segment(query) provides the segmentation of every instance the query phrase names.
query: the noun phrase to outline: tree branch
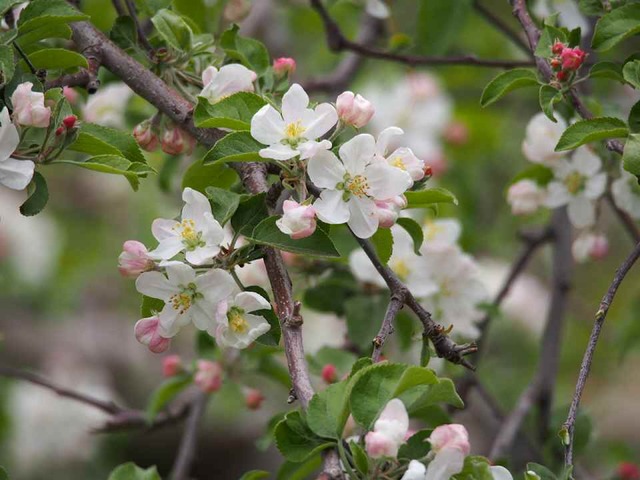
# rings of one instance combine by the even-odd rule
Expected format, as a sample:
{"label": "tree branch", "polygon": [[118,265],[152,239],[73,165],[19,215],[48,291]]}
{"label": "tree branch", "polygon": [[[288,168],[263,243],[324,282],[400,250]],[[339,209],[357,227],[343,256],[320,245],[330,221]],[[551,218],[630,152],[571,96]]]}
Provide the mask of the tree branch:
{"label": "tree branch", "polygon": [[193,405],[186,422],[182,439],[180,444],[179,451],[170,475],[171,480],[189,480],[190,476],[190,472],[195,455],[197,444],[198,429],[201,419],[204,414],[209,397],[209,393],[200,392],[194,401]]}
{"label": "tree branch", "polygon": [[311,0],[311,6],[317,11],[321,18],[325,28],[327,43],[330,49],[335,52],[346,51],[351,51],[366,57],[401,63],[412,66],[423,65],[458,65],[497,68],[508,68],[528,66],[533,66],[532,62],[528,60],[502,60],[480,59],[473,55],[449,56],[428,56],[399,54],[382,50],[349,40],[344,35],[338,25],[328,13],[321,0]]}
{"label": "tree branch", "polygon": [[394,325],[395,319],[399,311],[403,306],[406,300],[398,294],[392,294],[386,313],[379,331],[373,341],[374,348],[372,354],[372,359],[374,363],[380,361],[383,347],[387,338],[394,330]]}
{"label": "tree branch", "polygon": [[590,370],[594,354],[603,324],[605,320],[610,306],[620,285],[629,271],[633,266],[640,256],[640,241],[617,270],[613,280],[601,301],[595,317],[595,321],[581,365],[577,382],[571,405],[569,410],[567,419],[564,424],[563,428],[568,436],[565,446],[565,466],[569,467],[573,465],[573,443],[575,426],[575,422],[581,398]]}

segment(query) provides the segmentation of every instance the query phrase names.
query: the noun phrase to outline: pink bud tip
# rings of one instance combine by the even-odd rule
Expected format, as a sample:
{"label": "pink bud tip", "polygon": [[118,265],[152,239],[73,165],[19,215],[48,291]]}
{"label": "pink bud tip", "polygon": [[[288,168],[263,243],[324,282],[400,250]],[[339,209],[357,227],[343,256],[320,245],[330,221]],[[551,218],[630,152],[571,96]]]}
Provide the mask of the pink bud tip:
{"label": "pink bud tip", "polygon": [[260,390],[252,388],[246,390],[245,397],[246,407],[252,410],[256,410],[260,408],[265,398]]}
{"label": "pink bud tip", "polygon": [[69,115],[64,118],[63,121],[64,126],[68,129],[72,129],[75,125],[77,118],[75,115]]}
{"label": "pink bud tip", "polygon": [[337,370],[334,364],[326,364],[322,369],[321,375],[324,381],[329,384],[334,383],[337,381]]}
{"label": "pink bud tip", "polygon": [[162,372],[164,377],[168,378],[176,375],[182,371],[182,364],[181,359],[179,355],[170,355],[163,358],[162,365]]}
{"label": "pink bud tip", "polygon": [[292,75],[296,69],[296,62],[293,58],[285,57],[280,57],[274,61],[273,66],[274,73],[278,76]]}
{"label": "pink bud tip", "polygon": [[221,388],[223,377],[223,369],[220,363],[206,360],[199,360],[197,363],[197,368],[194,379],[194,383],[203,391],[207,393],[213,393]]}

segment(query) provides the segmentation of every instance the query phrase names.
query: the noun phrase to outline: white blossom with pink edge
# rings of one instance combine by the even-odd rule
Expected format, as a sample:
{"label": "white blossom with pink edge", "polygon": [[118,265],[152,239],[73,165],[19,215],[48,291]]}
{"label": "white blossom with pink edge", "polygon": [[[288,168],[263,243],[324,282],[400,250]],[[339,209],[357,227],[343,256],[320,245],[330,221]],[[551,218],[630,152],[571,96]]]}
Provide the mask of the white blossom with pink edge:
{"label": "white blossom with pink edge", "polygon": [[199,95],[213,104],[229,96],[239,92],[254,92],[254,87],[253,82],[257,79],[257,74],[251,70],[240,64],[230,64],[222,66],[219,70],[215,67],[209,65],[202,73],[203,89]]}
{"label": "white blossom with pink edge", "polygon": [[354,126],[356,128],[361,128],[369,123],[375,112],[375,109],[372,103],[359,94],[355,94],[350,91],[345,91],[337,97],[336,106],[339,119],[345,124]]}
{"label": "white blossom with pink edge", "polygon": [[309,102],[309,97],[302,87],[294,83],[283,96],[281,113],[270,105],[265,105],[254,115],[251,121],[251,135],[259,142],[269,146],[259,151],[260,157],[278,160],[288,160],[299,155],[302,160],[312,157],[317,151],[331,149],[331,142],[327,140],[316,141],[326,133],[338,122],[338,116],[334,107],[328,103],[322,103],[312,109],[308,108]]}
{"label": "white blossom with pink edge", "polygon": [[574,241],[572,245],[572,255],[577,262],[583,263],[590,259],[595,260],[600,260],[607,256],[609,249],[609,244],[606,235],[588,231],[580,234]]}
{"label": "white blossom with pink edge", "polygon": [[377,208],[376,213],[378,220],[379,228],[391,228],[396,222],[399,217],[401,210],[407,207],[407,201],[405,195],[400,195],[387,200],[376,200],[375,203]]}
{"label": "white blossom with pink edge", "polygon": [[428,466],[425,480],[449,480],[450,477],[462,471],[465,457],[470,454],[470,447],[468,435],[465,426],[458,424],[449,424],[436,427],[431,434],[428,440],[431,444],[431,450],[430,455],[434,456]]}
{"label": "white blossom with pink edge", "polygon": [[168,260],[184,250],[186,260],[193,265],[201,265],[213,259],[220,251],[220,246],[224,238],[224,231],[220,225],[213,216],[210,203],[203,194],[190,188],[185,188],[181,197],[185,203],[180,221],[169,219],[156,219],[152,224],[152,233],[159,242],[159,246],[148,254],[152,258],[162,260]]}
{"label": "white blossom with pink edge", "polygon": [[11,157],[21,141],[18,131],[11,121],[8,109],[5,106],[0,113],[0,184],[15,190],[23,190],[29,183],[33,176],[35,168],[35,163],[30,160],[19,160]]}
{"label": "white blossom with pink edge", "polygon": [[196,366],[196,372],[194,376],[194,382],[204,393],[213,393],[221,388],[223,377],[223,369],[219,362],[214,362],[206,360],[198,360]]}
{"label": "white blossom with pink edge", "polygon": [[160,333],[160,320],[158,316],[154,316],[141,319],[134,325],[134,334],[138,342],[148,347],[149,350],[154,353],[161,353],[165,351],[169,348],[171,340],[170,338],[163,337]]}
{"label": "white blossom with pink edge", "polygon": [[311,205],[302,205],[295,201],[286,199],[283,203],[283,216],[275,222],[280,231],[291,236],[292,239],[300,239],[305,238],[313,234],[316,229],[316,213],[315,208]]}
{"label": "white blossom with pink edge", "polygon": [[29,82],[25,82],[18,85],[11,97],[11,101],[13,106],[13,118],[15,122],[21,125],[41,128],[45,128],[49,126],[51,114],[51,108],[44,105],[44,94],[41,92],[36,92],[32,91],[33,83]]}
{"label": "white blossom with pink edge", "polygon": [[402,147],[395,149],[392,153],[388,154],[389,145],[393,143],[392,137],[403,135],[404,131],[398,127],[388,127],[379,134],[376,141],[376,160],[384,159],[389,165],[400,169],[407,172],[411,177],[414,182],[422,179],[425,175],[425,162],[417,157],[410,148]]}
{"label": "white blossom with pink edge", "polygon": [[534,213],[546,202],[546,192],[543,188],[539,187],[537,183],[528,179],[523,179],[511,185],[508,190],[507,196],[507,200],[511,207],[512,214],[517,215],[526,215]]}
{"label": "white blossom with pink edge", "polygon": [[166,276],[158,271],[146,272],[140,275],[136,281],[136,287],[139,292],[150,297],[160,299],[166,303],[159,315],[159,332],[163,337],[168,338],[175,336],[182,327],[192,322],[199,330],[212,330],[216,324],[214,316],[220,302],[229,296],[237,287],[234,280],[228,272],[218,269],[213,269],[202,275],[196,276],[196,272],[190,266],[177,262],[172,262],[166,266]]}
{"label": "white blossom with pink edge", "polygon": [[241,292],[219,303],[216,312],[216,324],[214,328],[209,329],[209,333],[214,336],[220,345],[240,349],[247,348],[252,342],[272,328],[265,318],[254,312],[261,310],[267,310],[271,308],[269,302],[259,294],[252,292]]}
{"label": "white blossom with pink edge", "polygon": [[135,278],[144,272],[152,270],[155,268],[155,263],[148,253],[149,253],[145,245],[140,242],[133,240],[129,240],[123,243],[123,250],[119,257],[119,264],[118,268],[121,276]]}
{"label": "white blossom with pink edge", "polygon": [[566,156],[566,152],[556,152],[555,148],[562,134],[567,127],[566,123],[561,117],[557,117],[557,122],[552,122],[544,113],[540,112],[532,117],[526,128],[525,138],[522,145],[522,151],[525,157],[530,161],[534,163],[541,163],[552,167],[558,160]]}
{"label": "white blossom with pink edge", "polygon": [[372,458],[390,457],[395,458],[401,445],[405,443],[405,439],[409,428],[409,418],[405,406],[401,400],[394,398],[388,402],[380,414],[374,425],[373,431],[367,433],[365,437],[365,445],[368,455]]}
{"label": "white blossom with pink edge", "polygon": [[385,200],[403,194],[412,184],[411,178],[407,172],[390,166],[384,162],[374,161],[376,150],[376,142],[370,134],[360,134],[345,142],[339,149],[340,160],[331,151],[320,151],[308,161],[308,175],[312,182],[323,190],[314,204],[318,218],[330,224],[348,224],[358,238],[370,238],[379,227],[375,200]]}

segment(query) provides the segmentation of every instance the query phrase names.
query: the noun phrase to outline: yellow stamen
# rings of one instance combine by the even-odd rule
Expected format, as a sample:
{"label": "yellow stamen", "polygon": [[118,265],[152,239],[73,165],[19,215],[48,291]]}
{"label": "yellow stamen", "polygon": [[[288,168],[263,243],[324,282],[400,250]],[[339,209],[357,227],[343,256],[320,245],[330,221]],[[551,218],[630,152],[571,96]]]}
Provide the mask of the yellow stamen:
{"label": "yellow stamen", "polygon": [[401,157],[396,157],[391,163],[391,165],[397,168],[404,170],[406,170],[406,167]]}
{"label": "yellow stamen", "polygon": [[436,224],[435,222],[429,220],[425,222],[424,229],[424,234],[425,240],[433,240],[436,236],[444,231],[444,227]]}
{"label": "yellow stamen", "polygon": [[192,302],[192,296],[187,293],[183,293],[175,294],[170,297],[170,303],[174,310],[177,310],[179,314],[183,314],[188,311],[191,306]]}
{"label": "yellow stamen", "polygon": [[356,176],[346,181],[345,184],[346,189],[354,195],[358,197],[362,197],[366,196],[369,186],[367,180],[364,176],[360,175],[356,175]]}
{"label": "yellow stamen", "polygon": [[564,183],[569,193],[574,194],[574,195],[583,189],[585,185],[585,177],[578,172],[572,172],[564,179]]}
{"label": "yellow stamen", "polygon": [[390,263],[391,268],[398,276],[401,280],[406,281],[410,273],[409,265],[403,260],[395,260]]}
{"label": "yellow stamen", "polygon": [[288,124],[285,128],[284,132],[288,139],[296,139],[302,136],[306,130],[306,128],[302,126],[301,121],[296,121],[298,122],[293,122]]}
{"label": "yellow stamen", "polygon": [[232,307],[227,314],[227,316],[230,328],[236,333],[243,333],[248,330],[249,326],[244,316],[244,311],[236,307]]}

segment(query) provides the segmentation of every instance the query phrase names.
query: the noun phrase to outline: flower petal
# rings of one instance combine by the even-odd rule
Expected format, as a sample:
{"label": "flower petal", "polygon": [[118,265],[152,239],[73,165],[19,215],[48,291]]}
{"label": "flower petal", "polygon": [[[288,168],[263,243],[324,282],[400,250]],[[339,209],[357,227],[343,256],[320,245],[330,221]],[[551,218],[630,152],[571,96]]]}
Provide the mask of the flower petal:
{"label": "flower petal", "polygon": [[392,126],[385,129],[378,135],[376,145],[376,150],[378,154],[385,157],[387,152],[392,138],[396,136],[402,135],[405,133],[401,128]]}
{"label": "flower petal", "polygon": [[137,291],[147,296],[164,300],[166,300],[178,290],[162,273],[155,271],[150,272],[143,272],[136,280],[136,287]]}
{"label": "flower petal", "polygon": [[259,310],[267,309],[271,309],[270,303],[263,297],[257,293],[253,292],[242,292],[235,296],[234,301],[235,305],[241,308],[245,311],[250,313]]}
{"label": "flower petal", "polygon": [[346,171],[344,166],[332,152],[327,150],[323,150],[316,153],[308,162],[307,170],[310,180],[319,188],[335,188],[338,183],[343,182]]}
{"label": "flower petal", "polygon": [[568,215],[571,222],[576,228],[582,228],[590,226],[595,223],[595,206],[592,200],[587,199],[584,195],[579,195],[572,198],[568,205]]}
{"label": "flower petal", "polygon": [[[303,88],[298,84],[293,84],[285,94],[282,99],[282,114],[285,124],[296,122],[302,119],[309,103],[309,97]],[[316,137],[308,137],[311,138],[318,138]]]}
{"label": "flower petal", "polygon": [[319,151],[326,150],[330,149],[332,145],[330,141],[325,139],[319,142],[314,140],[305,142],[299,144],[297,148],[300,153],[300,159],[305,159],[310,158],[317,154]]}
{"label": "flower petal", "polygon": [[354,234],[360,238],[369,238],[375,233],[378,227],[378,219],[376,213],[376,209],[375,202],[368,198],[361,198],[353,197],[349,200],[348,205],[350,214],[348,224],[353,231]]}
{"label": "flower petal", "polygon": [[589,177],[594,175],[600,170],[602,163],[599,157],[587,146],[581,146],[573,154],[572,163],[575,169],[576,170],[584,175]]}
{"label": "flower petal", "polygon": [[16,128],[11,121],[8,109],[5,106],[0,113],[0,161],[1,161],[10,157],[18,146],[20,141],[19,134]]}
{"label": "flower petal", "polygon": [[219,269],[213,269],[203,275],[198,276],[196,280],[198,291],[204,295],[207,301],[216,304],[230,295],[238,288],[232,276],[226,271]]}
{"label": "flower petal", "polygon": [[369,134],[359,134],[343,144],[339,150],[340,159],[342,160],[347,170],[352,176],[359,175],[363,173],[367,164],[371,162],[376,152],[376,143],[374,137]]}
{"label": "flower petal", "polygon": [[278,144],[284,137],[284,129],[285,125],[281,115],[277,110],[270,105],[265,105],[252,117],[251,124],[251,136],[261,143],[268,145]]}
{"label": "flower petal", "polygon": [[313,110],[313,115],[307,113],[303,118],[303,125],[305,128],[304,136],[309,139],[316,139],[327,133],[338,122],[338,114],[334,107],[330,104],[326,103],[322,103]]}
{"label": "flower petal", "polygon": [[204,217],[205,213],[211,214],[211,206],[206,196],[196,190],[189,188],[185,188],[182,195],[182,199],[185,203],[182,212],[182,219],[189,219],[199,221]]}
{"label": "flower petal", "polygon": [[168,260],[172,258],[177,254],[182,251],[185,247],[180,237],[174,236],[160,241],[159,245],[153,250],[148,252],[149,257],[153,259],[160,260]]}
{"label": "flower petal", "polygon": [[11,158],[7,158],[6,160],[0,160],[0,184],[4,185],[9,188],[16,190],[24,190],[30,182],[33,176],[35,168],[34,162],[29,160],[19,160]]}
{"label": "flower petal", "polygon": [[320,198],[315,201],[313,205],[316,211],[318,218],[323,221],[330,224],[341,224],[346,223],[349,219],[350,214],[348,205],[343,200],[341,191],[333,190],[325,190],[320,194]]}
{"label": "flower petal", "polygon": [[547,207],[552,208],[556,208],[565,205],[570,201],[572,197],[563,183],[555,181],[553,181],[548,184],[547,189],[547,197],[545,203]]}
{"label": "flower petal", "polygon": [[604,173],[600,173],[588,179],[585,187],[584,196],[590,199],[597,199],[604,193],[606,189],[607,175]]}
{"label": "flower petal", "polygon": [[194,269],[189,266],[183,263],[176,262],[166,266],[166,271],[169,282],[174,285],[179,286],[185,286],[196,281],[196,273]]}
{"label": "flower petal", "polygon": [[179,237],[179,233],[177,229],[180,224],[176,221],[172,219],[166,219],[158,218],[153,221],[151,229],[154,236],[159,242],[166,239],[175,237]]}
{"label": "flower petal", "polygon": [[454,475],[462,471],[465,457],[464,453],[457,449],[453,448],[445,448],[436,454],[434,458],[428,466],[425,480],[448,480]]}
{"label": "flower petal", "polygon": [[279,160],[287,160],[299,155],[300,151],[293,149],[290,145],[280,144],[274,144],[269,147],[259,151],[259,156],[263,158],[269,158]]}
{"label": "flower petal", "polygon": [[367,193],[376,199],[381,200],[388,199],[403,194],[413,183],[410,175],[405,171],[398,168],[392,167],[387,164],[381,163],[376,163],[368,166],[364,172],[369,184],[369,190]]}

